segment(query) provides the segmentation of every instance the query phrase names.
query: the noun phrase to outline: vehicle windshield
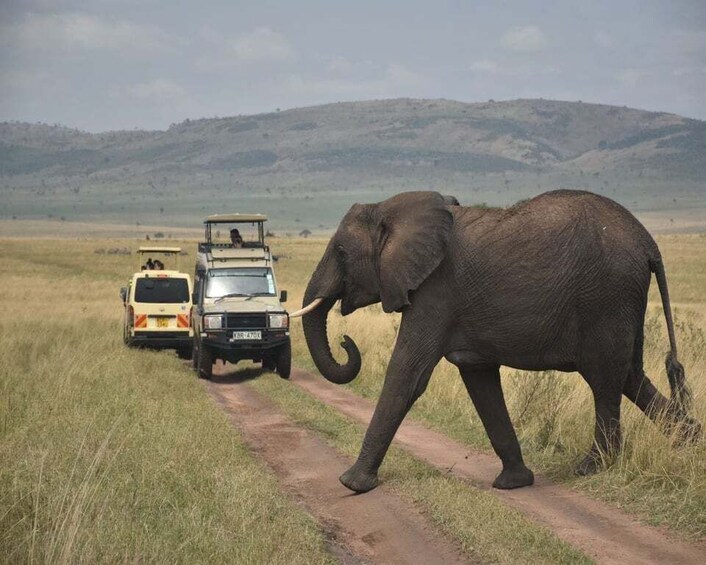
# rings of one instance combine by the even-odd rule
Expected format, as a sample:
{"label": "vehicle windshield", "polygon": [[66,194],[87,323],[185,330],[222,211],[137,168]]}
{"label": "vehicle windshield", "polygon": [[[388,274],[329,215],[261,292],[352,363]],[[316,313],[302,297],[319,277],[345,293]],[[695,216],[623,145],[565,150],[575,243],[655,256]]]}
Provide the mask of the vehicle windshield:
{"label": "vehicle windshield", "polygon": [[190,300],[187,280],[182,278],[162,278],[150,277],[148,278],[138,278],[136,283],[135,292],[135,302],[140,303],[188,303]]}
{"label": "vehicle windshield", "polygon": [[213,269],[209,271],[206,283],[206,298],[221,298],[227,296],[275,296],[274,280],[271,269],[267,268],[229,268],[225,269]]}

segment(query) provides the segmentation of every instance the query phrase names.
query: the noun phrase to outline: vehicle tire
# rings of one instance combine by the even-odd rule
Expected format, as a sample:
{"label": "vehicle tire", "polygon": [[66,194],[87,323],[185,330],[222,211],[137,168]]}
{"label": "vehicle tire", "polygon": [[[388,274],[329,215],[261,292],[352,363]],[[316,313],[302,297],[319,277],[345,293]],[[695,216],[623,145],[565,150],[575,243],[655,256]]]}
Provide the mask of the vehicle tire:
{"label": "vehicle tire", "polygon": [[212,376],[213,364],[213,357],[212,353],[208,347],[202,344],[198,349],[198,354],[196,358],[197,370],[199,378],[208,379],[210,380]]}
{"label": "vehicle tire", "polygon": [[276,369],[276,362],[274,358],[270,357],[264,357],[262,361],[262,366],[264,370],[271,371],[275,371]]}
{"label": "vehicle tire", "polygon": [[198,342],[197,337],[193,339],[192,351],[191,360],[192,368],[197,371],[198,349]]}
{"label": "vehicle tire", "polygon": [[125,323],[123,326],[123,342],[126,346],[131,347],[132,345],[129,334],[129,330],[127,325]]}
{"label": "vehicle tire", "polygon": [[188,348],[184,348],[180,349],[177,349],[176,352],[179,358],[180,359],[187,360],[191,360],[192,358],[192,349]]}
{"label": "vehicle tire", "polygon": [[277,372],[280,377],[284,379],[289,379],[291,371],[291,343],[289,340],[279,348],[276,361]]}

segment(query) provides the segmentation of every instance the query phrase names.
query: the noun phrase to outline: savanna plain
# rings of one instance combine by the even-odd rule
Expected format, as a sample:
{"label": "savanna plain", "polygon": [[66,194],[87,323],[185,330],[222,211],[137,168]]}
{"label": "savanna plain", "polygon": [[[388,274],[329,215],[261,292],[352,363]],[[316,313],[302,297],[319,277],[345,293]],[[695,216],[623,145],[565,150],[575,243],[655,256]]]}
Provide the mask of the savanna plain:
{"label": "savanna plain", "polygon": [[[122,344],[120,290],[136,267],[138,240],[137,239],[6,238],[0,241],[0,341],[0,561],[10,563],[79,562],[138,562],[335,563],[323,528],[295,502],[234,430],[187,365],[172,353],[128,349]],[[680,448],[626,399],[623,404],[624,450],[610,468],[590,478],[575,478],[572,469],[592,441],[593,403],[587,386],[577,374],[533,373],[504,369],[503,378],[506,399],[528,463],[536,472],[631,512],[644,522],[665,526],[675,536],[693,540],[706,538],[706,441]],[[483,562],[589,562],[587,557],[513,511],[489,493],[437,472],[393,447],[381,470],[381,479],[398,494],[416,504],[440,533]],[[657,239],[665,259],[680,353],[693,394],[694,416],[706,422],[706,234],[663,234]],[[455,368],[441,361],[426,392],[408,416],[471,447],[489,452],[490,445]],[[385,315],[377,304],[344,318],[332,311],[328,332],[335,353],[342,334],[354,337],[364,358],[361,373],[348,387],[355,393],[374,400],[379,393],[399,322],[399,315]],[[248,384],[345,455],[356,455],[364,429],[273,374],[264,372]],[[289,310],[298,309],[309,277],[326,245],[325,239],[271,239],[280,287],[289,291]],[[659,298],[653,281],[646,324],[645,369],[651,380],[668,395],[668,386],[663,363],[668,344]],[[291,323],[295,365],[313,370],[299,322]],[[182,270],[192,271],[195,241],[171,241],[189,252],[182,260]],[[133,251],[131,255],[106,253],[115,249]]]}

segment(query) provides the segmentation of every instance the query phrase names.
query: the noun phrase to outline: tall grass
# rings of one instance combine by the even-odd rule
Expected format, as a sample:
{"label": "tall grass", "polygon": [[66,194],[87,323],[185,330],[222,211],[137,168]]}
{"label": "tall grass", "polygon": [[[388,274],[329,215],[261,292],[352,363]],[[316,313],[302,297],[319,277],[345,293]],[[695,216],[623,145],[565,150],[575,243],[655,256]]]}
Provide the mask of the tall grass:
{"label": "tall grass", "polygon": [[[637,512],[647,521],[667,525],[687,536],[704,536],[706,531],[706,443],[703,439],[695,446],[679,447],[625,398],[622,406],[624,439],[623,455],[607,470],[593,477],[577,479],[573,473],[574,467],[590,445],[593,437],[594,411],[591,393],[581,376],[550,371],[541,373],[520,371],[503,368],[502,377],[506,400],[526,458],[536,470]],[[668,235],[658,239],[665,260],[675,318],[680,361],[684,364],[693,395],[694,415],[704,423],[706,418],[706,237],[697,235]],[[385,315],[377,304],[343,318],[333,310],[329,318],[329,334],[335,355],[344,356],[337,344],[343,334],[352,335],[361,350],[363,366],[359,377],[348,386],[361,395],[375,399],[379,394],[400,321],[399,315]],[[417,402],[410,414],[450,436],[474,446],[489,450],[489,441],[455,367],[442,360],[436,369],[426,392]],[[645,370],[652,381],[669,397],[669,391],[664,366],[664,357],[669,347],[658,293],[653,281],[645,330]],[[293,290],[294,301],[300,301],[306,283],[324,248],[324,242],[308,242],[299,246],[290,245],[287,280]],[[299,325],[293,327],[297,362],[312,367]]]}
{"label": "tall grass", "polygon": [[192,371],[172,353],[129,350],[122,345],[118,291],[133,267],[130,258],[94,256],[95,242],[4,242],[0,248],[3,290],[0,300],[0,442],[0,563],[184,562],[273,563],[322,563],[331,561],[322,533],[312,519],[280,491],[275,479],[250,453],[224,416],[208,398]]}

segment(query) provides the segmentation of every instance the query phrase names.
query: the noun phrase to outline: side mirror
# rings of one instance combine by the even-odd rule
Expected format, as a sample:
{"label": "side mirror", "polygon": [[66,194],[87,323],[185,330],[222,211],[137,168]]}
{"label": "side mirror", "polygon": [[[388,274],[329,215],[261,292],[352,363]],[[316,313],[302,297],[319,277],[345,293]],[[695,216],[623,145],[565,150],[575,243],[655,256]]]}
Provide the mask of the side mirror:
{"label": "side mirror", "polygon": [[280,293],[280,299],[279,299],[281,303],[285,303],[287,300],[288,295],[286,290],[282,290]]}
{"label": "side mirror", "polygon": [[123,302],[126,302],[127,296],[127,289],[126,287],[122,287],[120,290],[120,295],[122,299]]}

